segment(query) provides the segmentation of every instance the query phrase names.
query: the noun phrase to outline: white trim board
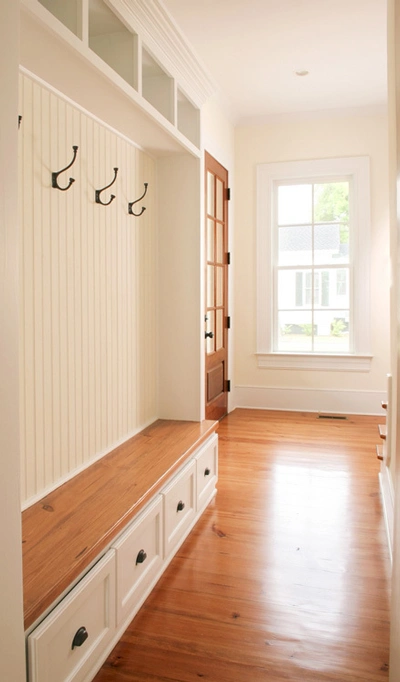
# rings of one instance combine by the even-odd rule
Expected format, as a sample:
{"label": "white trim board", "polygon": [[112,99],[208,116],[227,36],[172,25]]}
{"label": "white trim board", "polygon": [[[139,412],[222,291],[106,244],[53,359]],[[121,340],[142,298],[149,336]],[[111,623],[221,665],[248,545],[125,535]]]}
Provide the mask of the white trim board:
{"label": "white trim board", "polygon": [[381,401],[385,399],[386,391],[340,390],[303,388],[277,387],[236,386],[234,395],[235,407],[252,408],[259,409],[334,413],[339,414],[364,414],[381,415]]}
{"label": "white trim board", "polygon": [[287,181],[297,182],[302,181],[313,182],[321,179],[330,181],[347,178],[351,186],[350,201],[350,213],[353,217],[350,233],[350,260],[348,264],[352,285],[350,295],[350,353],[366,357],[370,355],[370,250],[369,246],[370,218],[370,160],[368,156],[356,156],[258,164],[256,169],[257,177],[257,354],[266,356],[271,353],[270,364],[274,353],[282,354],[278,341],[278,276],[277,272],[279,261],[275,217],[275,195],[277,184]]}
{"label": "white trim board", "polygon": [[392,478],[390,470],[383,461],[381,462],[381,469],[379,473],[379,478],[383,511],[385,525],[387,536],[391,566],[393,562],[393,536],[394,514],[394,491]]}

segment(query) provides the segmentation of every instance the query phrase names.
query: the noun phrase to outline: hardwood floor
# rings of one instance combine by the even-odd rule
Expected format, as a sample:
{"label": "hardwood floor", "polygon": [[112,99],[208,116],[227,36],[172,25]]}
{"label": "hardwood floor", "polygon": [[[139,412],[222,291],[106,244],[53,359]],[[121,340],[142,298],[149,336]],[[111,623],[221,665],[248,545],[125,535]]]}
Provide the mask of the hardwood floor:
{"label": "hardwood floor", "polygon": [[380,497],[375,446],[378,441],[378,417],[350,417],[344,421],[318,419],[316,414],[275,412],[238,409],[219,423],[220,451],[218,494],[168,568],[158,584],[96,677],[94,682],[190,682],[201,679],[216,682],[333,682],[374,682],[388,679],[389,616],[389,560]]}

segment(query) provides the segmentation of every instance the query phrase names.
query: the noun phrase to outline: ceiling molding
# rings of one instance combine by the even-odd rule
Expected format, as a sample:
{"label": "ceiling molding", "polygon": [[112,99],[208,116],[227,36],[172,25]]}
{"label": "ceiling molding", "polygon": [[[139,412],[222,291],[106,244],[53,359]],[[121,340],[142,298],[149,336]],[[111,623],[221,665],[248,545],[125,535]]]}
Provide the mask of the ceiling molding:
{"label": "ceiling molding", "polygon": [[288,123],[302,121],[312,121],[324,119],[353,118],[358,117],[387,116],[387,104],[380,104],[382,105],[359,107],[347,107],[331,109],[324,109],[305,111],[296,111],[277,113],[260,116],[236,118],[236,125],[239,127],[258,126],[281,123]]}
{"label": "ceiling molding", "polygon": [[160,63],[167,72],[176,79],[178,85],[193,104],[200,108],[217,90],[215,83],[210,75],[195,54],[187,40],[160,0],[106,0],[108,5],[119,12],[121,17],[125,18],[142,39],[144,45]]}

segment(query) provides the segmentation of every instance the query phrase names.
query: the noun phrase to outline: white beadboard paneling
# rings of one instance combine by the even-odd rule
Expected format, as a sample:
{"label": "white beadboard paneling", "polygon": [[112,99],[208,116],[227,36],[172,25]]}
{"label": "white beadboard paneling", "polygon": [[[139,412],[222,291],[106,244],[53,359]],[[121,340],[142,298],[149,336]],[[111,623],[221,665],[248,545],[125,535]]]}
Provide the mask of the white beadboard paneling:
{"label": "white beadboard paneling", "polygon": [[[23,116],[20,133],[21,293],[21,337],[20,341],[22,496],[24,507],[84,468],[156,418],[156,331],[155,192],[154,161],[134,145],[41,83],[24,73],[20,77],[20,112]],[[60,186],[66,187],[70,176],[76,180],[68,191],[59,191],[51,187],[51,173],[64,167],[72,160],[74,144],[79,147],[75,164],[58,178]],[[149,191],[143,202],[147,209],[139,219],[128,214],[128,203],[142,194],[144,181],[149,183]],[[106,206],[95,204],[95,191],[111,182],[114,167],[118,167],[117,181],[102,196],[103,202],[116,195],[111,204]]]}

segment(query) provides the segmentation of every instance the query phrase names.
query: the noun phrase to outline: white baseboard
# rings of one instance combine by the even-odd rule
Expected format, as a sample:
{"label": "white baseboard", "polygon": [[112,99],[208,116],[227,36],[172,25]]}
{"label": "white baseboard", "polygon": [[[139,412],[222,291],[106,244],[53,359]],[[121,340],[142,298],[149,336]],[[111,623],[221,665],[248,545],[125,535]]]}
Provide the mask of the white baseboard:
{"label": "white baseboard", "polygon": [[394,513],[394,491],[391,473],[389,469],[384,462],[381,462],[381,469],[379,475],[380,486],[382,499],[384,517],[387,535],[389,551],[391,563],[393,558],[393,535]]}
{"label": "white baseboard", "polygon": [[381,403],[386,397],[386,391],[337,390],[305,388],[280,388],[268,387],[236,386],[234,394],[235,407],[251,408],[271,410],[305,411],[310,412],[323,412],[339,414],[362,414],[378,415],[382,414]]}

